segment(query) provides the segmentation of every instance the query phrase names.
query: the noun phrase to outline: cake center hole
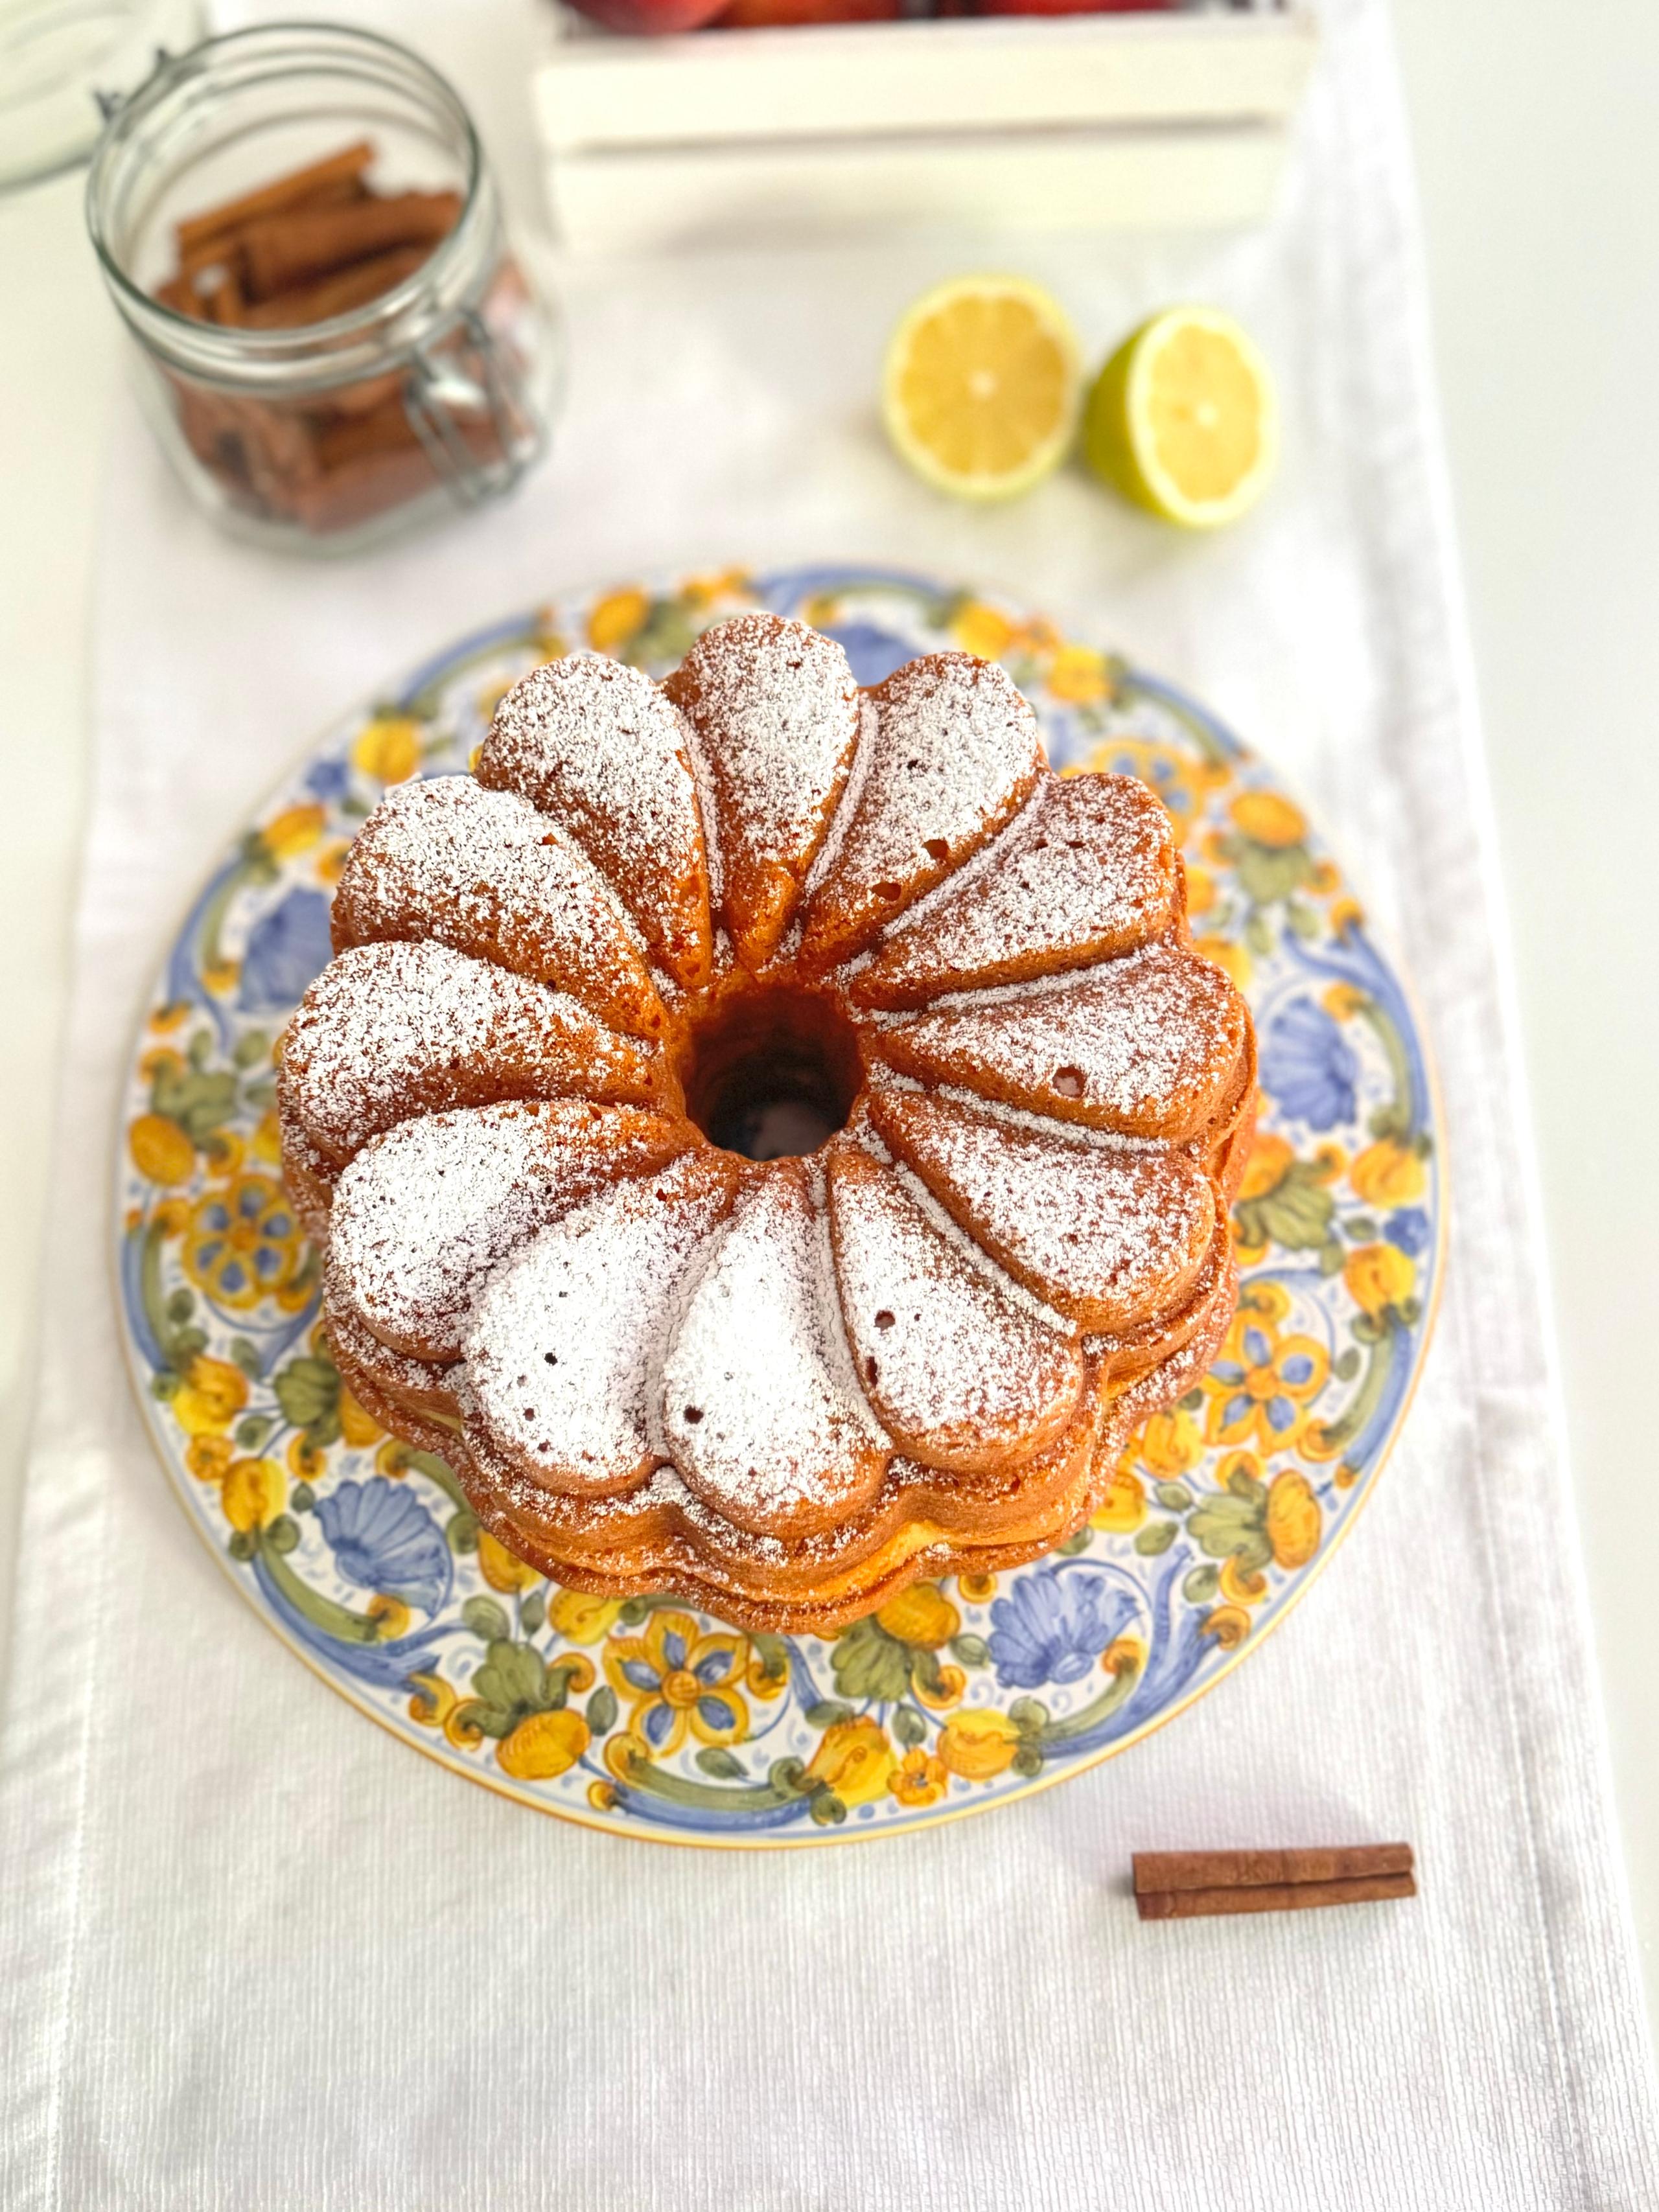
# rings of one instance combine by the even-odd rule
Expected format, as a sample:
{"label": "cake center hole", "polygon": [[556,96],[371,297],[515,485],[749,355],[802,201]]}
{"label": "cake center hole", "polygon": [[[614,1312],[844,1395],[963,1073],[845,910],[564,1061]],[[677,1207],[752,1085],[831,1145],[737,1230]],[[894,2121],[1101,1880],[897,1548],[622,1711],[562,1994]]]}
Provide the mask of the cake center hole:
{"label": "cake center hole", "polygon": [[681,1074],[689,1115],[714,1144],[757,1161],[815,1152],[845,1125],[860,1086],[861,1073],[855,1032],[830,1001],[807,992],[775,988],[751,987],[734,992],[716,1006],[695,1033]]}

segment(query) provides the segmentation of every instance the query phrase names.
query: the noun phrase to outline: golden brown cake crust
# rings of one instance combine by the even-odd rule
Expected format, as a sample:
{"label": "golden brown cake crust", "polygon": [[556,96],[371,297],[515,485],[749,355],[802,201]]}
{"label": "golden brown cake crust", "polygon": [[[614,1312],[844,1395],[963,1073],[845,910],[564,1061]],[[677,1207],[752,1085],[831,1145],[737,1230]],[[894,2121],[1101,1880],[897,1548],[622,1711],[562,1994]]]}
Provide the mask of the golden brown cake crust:
{"label": "golden brown cake crust", "polygon": [[1190,947],[1180,855],[1158,799],[1123,776],[1054,777],[1042,763],[1031,714],[1000,671],[957,653],[929,656],[860,696],[832,641],[763,615],[709,633],[664,687],[604,661],[552,664],[508,694],[471,778],[389,793],[347,860],[334,916],[337,957],[307,994],[287,1036],[278,1091],[286,1172],[307,1228],[325,1251],[325,1314],[343,1378],[375,1419],[452,1465],[483,1527],[571,1587],[615,1595],[668,1590],[747,1627],[833,1631],[921,1575],[995,1571],[1063,1541],[1097,1506],[1134,1423],[1182,1395],[1215,1353],[1237,1300],[1228,1216],[1254,1127],[1255,1032],[1231,981]]}

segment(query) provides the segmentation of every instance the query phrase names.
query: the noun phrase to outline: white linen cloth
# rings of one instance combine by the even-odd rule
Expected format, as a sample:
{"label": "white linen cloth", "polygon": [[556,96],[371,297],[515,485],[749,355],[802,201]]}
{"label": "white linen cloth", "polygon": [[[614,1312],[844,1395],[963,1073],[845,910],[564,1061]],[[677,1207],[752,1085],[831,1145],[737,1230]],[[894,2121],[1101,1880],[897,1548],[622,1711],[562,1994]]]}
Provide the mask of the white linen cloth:
{"label": "white linen cloth", "polygon": [[[489,2208],[976,2212],[976,2208],[1633,2212],[1659,2204],[1659,2166],[1558,1428],[1474,715],[1425,354],[1409,179],[1382,0],[1334,0],[1291,193],[1270,230],[1225,240],[949,240],[567,272],[573,380],[553,461],[514,504],[358,566],[299,566],[231,546],[189,510],[136,419],[123,415],[111,467],[97,651],[97,750],[3,1764],[0,2199],[8,2208]],[[1303,787],[1413,974],[1439,1056],[1455,1198],[1446,1301],[1419,1401],[1362,1526],[1281,1631],[1194,1711],[1118,1760],[1011,1808],[886,1844],[775,1855],[656,1849],[543,1820],[410,1755],[297,1665],[228,1588],[173,1502],[127,1394],[106,1265],[109,1146],[136,1008],[189,893],[254,802],[312,732],[452,635],[566,585],[659,569],[839,556],[902,562],[1004,586],[1196,690]],[[1258,518],[1211,543],[1177,538],[1067,474],[1008,513],[964,514],[909,482],[882,448],[871,398],[883,332],[924,281],[987,258],[1018,263],[1061,293],[1095,355],[1152,304],[1192,295],[1239,311],[1280,369],[1288,436],[1280,483]],[[1132,1848],[1403,1838],[1418,1845],[1423,1893],[1414,1905],[1142,1927],[1126,1895]],[[475,0],[450,61],[491,116],[521,82],[521,16]]]}

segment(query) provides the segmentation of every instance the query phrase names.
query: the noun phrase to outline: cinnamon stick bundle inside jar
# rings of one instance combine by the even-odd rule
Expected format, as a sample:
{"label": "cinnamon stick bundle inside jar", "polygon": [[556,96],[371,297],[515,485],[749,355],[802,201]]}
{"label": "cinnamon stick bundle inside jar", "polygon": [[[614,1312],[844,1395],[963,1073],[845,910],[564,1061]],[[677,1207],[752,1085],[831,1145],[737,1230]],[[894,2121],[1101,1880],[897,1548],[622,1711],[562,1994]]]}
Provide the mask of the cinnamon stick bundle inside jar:
{"label": "cinnamon stick bundle inside jar", "polygon": [[[504,493],[544,448],[553,365],[550,319],[507,242],[498,197],[465,108],[447,85],[408,50],[367,33],[314,26],[275,27],[210,41],[159,70],[112,118],[94,160],[88,218],[112,293],[145,357],[150,413],[185,482],[217,514],[246,536],[319,550],[353,550],[425,515]],[[361,130],[342,143],[341,127],[356,108]]]}

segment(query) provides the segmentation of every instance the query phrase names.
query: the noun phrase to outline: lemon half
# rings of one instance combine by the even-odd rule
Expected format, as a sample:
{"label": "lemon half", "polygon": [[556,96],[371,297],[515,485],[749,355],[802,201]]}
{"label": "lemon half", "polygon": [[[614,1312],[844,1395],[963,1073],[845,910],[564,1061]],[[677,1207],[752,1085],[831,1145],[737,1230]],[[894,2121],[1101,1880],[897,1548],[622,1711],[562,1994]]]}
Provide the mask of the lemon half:
{"label": "lemon half", "polygon": [[1272,475],[1278,453],[1278,410],[1271,373],[1252,341],[1232,319],[1217,310],[1182,305],[1155,316],[1135,331],[1108,361],[1089,396],[1084,432],[1084,451],[1095,471],[1134,502],[1171,522],[1194,528],[1213,527],[1231,520],[1255,502]]}
{"label": "lemon half", "polygon": [[1033,486],[1059,464],[1074,436],[1081,391],[1077,341],[1062,307],[1040,287],[1014,277],[983,274],[950,280],[926,294],[905,313],[889,343],[883,374],[883,418],[896,450],[917,473],[941,489],[978,501],[1010,497]]}

